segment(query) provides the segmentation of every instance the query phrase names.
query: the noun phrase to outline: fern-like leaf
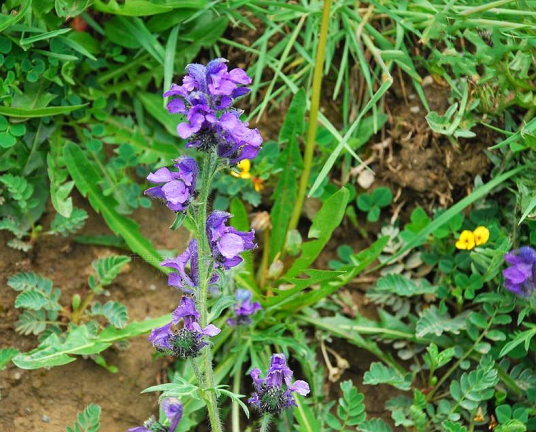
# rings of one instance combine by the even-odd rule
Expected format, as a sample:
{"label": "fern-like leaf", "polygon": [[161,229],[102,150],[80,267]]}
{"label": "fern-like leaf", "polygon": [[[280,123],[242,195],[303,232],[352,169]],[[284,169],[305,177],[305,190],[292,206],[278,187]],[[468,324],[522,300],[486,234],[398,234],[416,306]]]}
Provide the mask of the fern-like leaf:
{"label": "fern-like leaf", "polygon": [[11,174],[5,174],[0,177],[0,182],[4,184],[12,197],[17,202],[21,209],[23,211],[27,210],[30,206],[28,201],[31,197],[33,193],[33,186],[24,178],[19,176],[15,176]]}
{"label": "fern-like leaf", "polygon": [[0,351],[0,370],[6,369],[5,368],[5,366],[9,363],[11,359],[17,355],[20,351],[19,350],[15,348],[10,347],[8,348],[1,348]]}
{"label": "fern-like leaf", "polygon": [[47,291],[51,290],[53,284],[51,280],[33,272],[24,272],[8,277],[8,285],[13,289],[17,291],[24,291],[28,290],[37,289],[40,291]]}
{"label": "fern-like leaf", "polygon": [[106,318],[111,325],[117,328],[124,328],[128,320],[128,312],[127,307],[120,303],[115,301],[109,301],[104,304],[98,302],[94,304],[89,312],[89,315],[96,316],[102,316]]}
{"label": "fern-like leaf", "polygon": [[348,381],[341,382],[340,386],[343,393],[343,397],[339,399],[339,403],[337,409],[337,417],[330,413],[327,414],[326,420],[329,426],[338,431],[345,431],[347,426],[355,426],[363,422],[366,417],[364,399],[364,395],[358,392],[357,388],[352,385],[352,381],[348,380]]}
{"label": "fern-like leaf", "polygon": [[52,234],[60,234],[65,237],[69,235],[69,233],[74,233],[81,229],[85,223],[88,215],[83,209],[74,208],[69,218],[67,218],[58,213],[53,220],[51,224],[51,229],[49,232]]}
{"label": "fern-like leaf", "polygon": [[447,313],[442,313],[434,306],[431,307],[423,311],[416,325],[416,336],[420,338],[432,333],[439,336],[445,332],[456,334],[459,334],[461,330],[467,329],[467,319],[468,313],[463,313],[452,319]]}
{"label": "fern-like leaf", "polygon": [[96,272],[96,277],[90,277],[89,282],[90,288],[98,291],[112,282],[131,259],[127,256],[112,256],[103,258],[93,261],[92,265]]}
{"label": "fern-like leaf", "polygon": [[389,294],[405,297],[410,297],[419,295],[435,293],[437,291],[437,287],[433,286],[425,279],[411,280],[401,275],[395,274],[390,274],[379,279],[374,289],[369,291],[376,293]]}
{"label": "fern-like leaf", "polygon": [[358,426],[357,430],[361,432],[392,432],[392,430],[382,419],[376,418],[365,421]]}
{"label": "fern-like leaf", "polygon": [[67,432],[98,432],[100,429],[100,418],[101,410],[100,406],[94,404],[90,404],[85,408],[83,412],[78,412],[77,420],[73,427],[67,427]]}
{"label": "fern-like leaf", "polygon": [[44,308],[48,305],[49,301],[46,295],[41,292],[37,290],[29,290],[25,291],[18,295],[15,301],[15,307],[28,309],[36,311],[40,310]]}
{"label": "fern-like leaf", "polygon": [[45,311],[41,310],[37,311],[31,311],[27,310],[19,315],[19,320],[15,324],[15,330],[19,333],[26,335],[32,334],[37,335],[44,332],[46,328],[46,324],[47,318]]}
{"label": "fern-like leaf", "polygon": [[371,364],[369,371],[364,374],[363,380],[363,384],[375,385],[378,384],[388,384],[405,391],[410,390],[411,384],[411,374],[407,374],[403,375],[391,367],[378,362],[375,362]]}
{"label": "fern-like leaf", "polygon": [[11,248],[16,250],[20,250],[24,252],[27,252],[33,248],[33,247],[32,243],[23,241],[19,238],[15,238],[8,241],[7,245]]}
{"label": "fern-like leaf", "polygon": [[491,358],[487,357],[483,357],[478,367],[473,371],[463,373],[459,381],[453,380],[450,386],[450,392],[454,400],[457,401],[457,405],[471,412],[477,409],[481,402],[491,399],[495,392],[494,387],[499,382],[498,373]]}
{"label": "fern-like leaf", "polygon": [[0,230],[6,230],[11,232],[15,237],[19,239],[23,237],[23,236],[27,234],[27,230],[23,228],[19,222],[15,218],[11,217],[7,217],[0,220]]}

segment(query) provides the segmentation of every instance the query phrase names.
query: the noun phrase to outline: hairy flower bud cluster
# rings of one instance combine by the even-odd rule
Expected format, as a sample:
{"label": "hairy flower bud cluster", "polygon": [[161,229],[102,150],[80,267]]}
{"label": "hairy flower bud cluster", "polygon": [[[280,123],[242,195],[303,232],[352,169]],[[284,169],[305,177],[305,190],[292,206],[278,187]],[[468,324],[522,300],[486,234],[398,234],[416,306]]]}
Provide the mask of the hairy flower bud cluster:
{"label": "hairy flower bud cluster", "polygon": [[304,380],[298,380],[292,383],[292,379],[293,373],[287,365],[284,354],[273,354],[270,366],[265,378],[260,378],[261,371],[257,368],[250,371],[255,389],[254,396],[247,401],[256,408],[263,414],[269,414],[278,415],[286,408],[297,405],[293,395],[295,393],[305,396],[310,392],[309,385]]}
{"label": "hairy flower bud cluster", "polygon": [[[161,327],[153,329],[149,338],[157,350],[163,353],[173,355],[179,358],[197,357],[203,347],[209,344],[204,341],[204,337],[212,337],[220,333],[221,329],[211,324],[202,329],[198,322],[200,315],[196,309],[194,301],[191,298],[182,296],[181,303],[173,313],[171,322]],[[182,321],[184,326],[178,329],[175,327]]]}
{"label": "hairy flower bud cluster", "polygon": [[251,316],[256,312],[261,309],[261,305],[257,302],[252,302],[252,294],[250,291],[243,289],[237,289],[235,295],[235,302],[234,311],[237,318],[231,318],[226,321],[227,324],[232,326],[243,325],[247,325],[251,324]]}

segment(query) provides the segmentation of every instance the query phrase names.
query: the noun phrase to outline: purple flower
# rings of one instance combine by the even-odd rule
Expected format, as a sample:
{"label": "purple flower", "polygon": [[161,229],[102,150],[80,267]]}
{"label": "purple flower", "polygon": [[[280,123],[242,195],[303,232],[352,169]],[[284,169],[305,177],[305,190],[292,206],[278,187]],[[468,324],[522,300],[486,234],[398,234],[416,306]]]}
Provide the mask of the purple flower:
{"label": "purple flower", "polygon": [[228,212],[214,211],[207,219],[207,235],[210,246],[216,265],[225,269],[229,269],[236,266],[242,262],[242,258],[240,257],[240,253],[255,248],[254,237],[254,230],[247,232],[238,232],[235,228],[224,225],[231,216]]}
{"label": "purple flower", "polygon": [[[171,322],[161,327],[153,329],[149,338],[158,351],[181,358],[196,357],[202,348],[209,344],[202,339],[205,337],[212,337],[220,333],[221,330],[214,325],[210,324],[203,329],[198,322],[200,316],[195,307],[195,303],[191,298],[182,296],[181,303],[173,313]],[[174,328],[183,320],[183,327],[179,329]]]}
{"label": "purple flower", "polygon": [[258,409],[261,413],[278,414],[285,408],[297,405],[292,393],[296,393],[305,396],[310,392],[309,386],[304,380],[298,380],[292,383],[293,372],[288,368],[284,354],[273,354],[270,366],[265,378],[260,378],[260,371],[257,367],[250,371],[255,389],[253,397],[249,399],[249,403]]}
{"label": "purple flower", "polygon": [[236,302],[234,308],[236,316],[236,319],[228,319],[226,323],[232,326],[241,325],[247,325],[251,323],[251,318],[249,317],[257,311],[261,309],[261,305],[257,302],[252,302],[252,294],[250,291],[243,289],[239,289],[236,291],[235,298]]}
{"label": "purple flower", "polygon": [[162,403],[162,407],[165,414],[170,423],[169,427],[163,426],[152,417],[144,423],[144,426],[137,427],[129,429],[127,432],[175,432],[183,414],[183,407],[181,401],[176,398],[166,398]]}
{"label": "purple flower", "polygon": [[521,296],[530,296],[536,289],[536,252],[533,248],[526,246],[519,249],[510,251],[505,257],[505,261],[511,266],[502,271],[505,278],[505,287],[512,292]]}
{"label": "purple flower", "polygon": [[247,122],[240,121],[241,111],[232,107],[234,100],[250,92],[249,88],[241,86],[250,84],[251,80],[243,70],[239,68],[228,71],[225,59],[219,58],[210,62],[205,66],[198,64],[189,64],[186,68],[187,74],[183,79],[183,85],[173,84],[170,90],[164,93],[164,97],[175,97],[168,102],[167,108],[170,113],[176,113],[185,115],[185,121],[177,126],[178,135],[182,138],[188,140],[187,147],[195,147],[203,151],[209,151],[216,146],[220,157],[227,158],[232,165],[244,159],[252,159],[259,153],[262,142],[262,138],[257,129],[250,129]]}
{"label": "purple flower", "polygon": [[196,161],[192,158],[188,157],[181,157],[175,161],[174,165],[178,171],[171,171],[165,167],[159,169],[154,173],[150,173],[146,180],[161,185],[150,188],[145,191],[145,194],[153,198],[159,198],[165,200],[170,209],[177,212],[184,211],[192,198],[194,192],[198,169]]}
{"label": "purple flower", "polygon": [[[186,250],[182,254],[175,258],[167,258],[159,265],[163,267],[169,267],[178,271],[168,274],[168,285],[179,289],[188,294],[192,294],[199,282],[198,275],[198,249],[197,240],[193,239],[189,243]],[[217,282],[218,276],[215,272],[210,281],[211,284]],[[189,270],[185,269],[189,262],[190,266]]]}

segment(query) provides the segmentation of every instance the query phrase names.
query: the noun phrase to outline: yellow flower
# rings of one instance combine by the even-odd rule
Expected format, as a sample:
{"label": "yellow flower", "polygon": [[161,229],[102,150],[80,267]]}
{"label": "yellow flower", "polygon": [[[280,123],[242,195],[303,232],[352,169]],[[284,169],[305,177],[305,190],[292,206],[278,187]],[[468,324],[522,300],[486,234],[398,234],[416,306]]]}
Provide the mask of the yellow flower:
{"label": "yellow flower", "polygon": [[232,171],[231,170],[231,174],[235,177],[243,179],[250,179],[251,177],[250,171],[251,167],[251,163],[250,160],[244,159],[237,164],[237,166],[240,170],[240,172],[239,173]]}
{"label": "yellow flower", "polygon": [[264,180],[257,177],[252,177],[252,180],[255,191],[259,192],[263,190],[265,186],[264,184]]}
{"label": "yellow flower", "polygon": [[479,226],[473,231],[474,241],[477,246],[485,244],[488,240],[490,235],[489,231],[486,227],[482,226]]}
{"label": "yellow flower", "polygon": [[470,250],[474,248],[475,246],[475,240],[473,232],[472,232],[468,230],[464,230],[460,235],[460,236],[459,240],[455,243],[455,245],[457,249],[466,250]]}

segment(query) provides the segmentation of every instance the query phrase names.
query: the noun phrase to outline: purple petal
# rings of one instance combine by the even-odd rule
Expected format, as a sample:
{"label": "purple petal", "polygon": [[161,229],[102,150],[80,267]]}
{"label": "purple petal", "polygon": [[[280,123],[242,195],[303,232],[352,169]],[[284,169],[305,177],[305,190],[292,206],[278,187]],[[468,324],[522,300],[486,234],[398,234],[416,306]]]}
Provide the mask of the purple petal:
{"label": "purple petal", "polygon": [[190,197],[189,191],[186,188],[184,182],[178,180],[174,180],[165,184],[162,188],[166,198],[171,204],[181,204],[187,201]]}
{"label": "purple petal", "polygon": [[167,182],[173,180],[172,174],[171,173],[168,168],[164,167],[159,169],[154,173],[150,173],[147,177],[147,180],[154,183],[162,183]]}
{"label": "purple petal", "polygon": [[168,102],[167,107],[166,107],[169,113],[173,114],[178,113],[182,114],[186,114],[187,112],[183,99],[177,98]]}
{"label": "purple petal", "polygon": [[183,408],[182,404],[180,400],[176,398],[167,398],[162,403],[162,407],[166,416],[170,420],[170,425],[169,432],[175,432],[176,429],[182,417],[183,413]]}
{"label": "purple petal", "polygon": [[240,68],[235,68],[230,71],[229,74],[230,79],[234,82],[246,85],[251,83],[252,79],[247,75],[245,71]]}
{"label": "purple petal", "polygon": [[289,387],[289,391],[297,393],[301,395],[305,396],[310,393],[310,389],[308,383],[302,380],[297,380]]}
{"label": "purple petal", "polygon": [[169,338],[171,335],[171,322],[161,327],[153,329],[148,339],[155,346],[162,348],[171,349],[169,342]]}
{"label": "purple petal", "polygon": [[157,186],[148,189],[144,191],[144,194],[153,198],[165,199],[165,195],[163,191],[161,186]]}
{"label": "purple petal", "polygon": [[233,258],[239,254],[244,250],[244,241],[239,235],[231,233],[225,233],[220,239],[217,244],[218,248],[220,252],[224,257],[229,259]]}
{"label": "purple petal", "polygon": [[532,271],[532,266],[529,264],[519,264],[516,266],[507,268],[503,272],[503,276],[508,279],[511,283],[518,284],[525,282],[531,275]]}
{"label": "purple petal", "polygon": [[221,329],[212,324],[210,324],[204,328],[202,332],[205,336],[212,337],[220,333],[221,331]]}

